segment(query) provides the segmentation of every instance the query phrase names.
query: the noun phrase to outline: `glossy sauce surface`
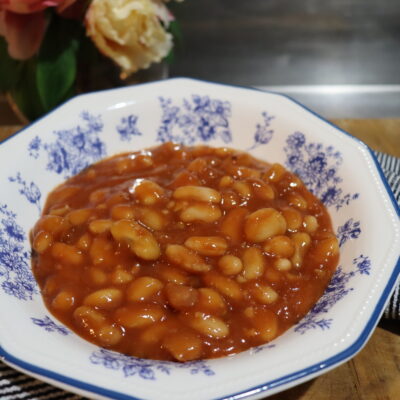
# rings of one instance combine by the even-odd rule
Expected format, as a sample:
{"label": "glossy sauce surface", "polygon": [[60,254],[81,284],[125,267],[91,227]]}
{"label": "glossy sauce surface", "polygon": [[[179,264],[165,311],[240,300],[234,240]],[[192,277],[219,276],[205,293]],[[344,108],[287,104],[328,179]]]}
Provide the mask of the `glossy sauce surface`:
{"label": "glossy sauce surface", "polygon": [[338,263],[338,246],[326,208],[304,186],[300,180],[277,163],[272,165],[257,160],[245,153],[224,148],[186,147],[167,143],[148,150],[115,156],[93,165],[55,189],[49,196],[42,216],[32,231],[33,272],[42,290],[43,299],[51,313],[82,337],[101,346],[127,354],[147,358],[185,361],[195,359],[219,357],[239,352],[272,340],[302,318],[323,293]]}

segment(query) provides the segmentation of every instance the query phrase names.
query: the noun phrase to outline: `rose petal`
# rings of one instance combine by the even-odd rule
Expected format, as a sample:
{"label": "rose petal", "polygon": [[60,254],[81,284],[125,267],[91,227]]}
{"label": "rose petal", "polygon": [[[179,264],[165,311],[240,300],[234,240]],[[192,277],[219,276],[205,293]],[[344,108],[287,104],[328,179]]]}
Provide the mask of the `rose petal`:
{"label": "rose petal", "polygon": [[8,43],[8,49],[9,55],[13,58],[23,60],[30,58],[37,52],[39,48],[44,35],[46,22],[44,13],[40,12],[27,15],[28,14],[18,14],[10,12],[5,12],[4,17],[4,35]]}

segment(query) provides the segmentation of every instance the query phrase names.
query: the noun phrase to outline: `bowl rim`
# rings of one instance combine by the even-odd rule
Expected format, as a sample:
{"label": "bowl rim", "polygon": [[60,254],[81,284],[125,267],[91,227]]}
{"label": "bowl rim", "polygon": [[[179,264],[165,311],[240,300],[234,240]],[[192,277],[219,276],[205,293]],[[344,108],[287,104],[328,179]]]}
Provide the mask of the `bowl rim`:
{"label": "bowl rim", "polygon": [[[245,398],[256,395],[285,384],[292,386],[305,380],[322,371],[338,366],[357,354],[364,346],[371,335],[379,319],[400,275],[400,254],[398,259],[377,303],[369,319],[358,338],[344,350],[320,362],[270,381],[230,394],[214,399],[216,400]],[[30,128],[57,111],[68,103],[73,102],[77,99],[97,93],[114,92],[121,90],[133,90],[137,87],[165,84],[174,81],[181,81],[190,83],[192,81],[208,85],[235,88],[263,93],[271,94],[285,98],[328,125],[351,138],[366,148],[374,163],[376,169],[398,217],[400,217],[400,207],[397,202],[374,152],[371,148],[359,139],[334,124],[292,97],[278,92],[233,84],[227,84],[192,78],[180,77],[175,77],[168,79],[139,84],[129,87],[121,87],[84,93],[74,96],[39,118],[16,132],[0,143],[0,146]],[[100,395],[121,400],[144,400],[133,395],[129,395],[96,385],[84,382],[30,363],[14,356],[3,348],[0,343],[0,359],[6,363],[17,366],[27,372],[44,377],[64,385]]]}

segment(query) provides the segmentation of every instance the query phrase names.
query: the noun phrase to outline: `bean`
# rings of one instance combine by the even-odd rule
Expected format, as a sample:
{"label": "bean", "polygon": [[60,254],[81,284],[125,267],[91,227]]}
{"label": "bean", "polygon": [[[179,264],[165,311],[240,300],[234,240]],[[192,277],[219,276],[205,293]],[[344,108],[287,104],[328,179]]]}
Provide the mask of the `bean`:
{"label": "bean", "polygon": [[210,271],[203,275],[203,280],[207,286],[211,286],[221,293],[222,295],[231,299],[237,301],[241,300],[243,296],[240,285],[233,280],[227,277],[223,276],[218,273],[214,271]]}
{"label": "bean", "polygon": [[220,209],[217,205],[204,203],[196,203],[191,205],[190,205],[181,211],[180,215],[180,219],[184,222],[192,222],[199,221],[209,223],[215,222],[220,218],[222,214]]}
{"label": "bean", "polygon": [[316,217],[311,215],[306,215],[304,218],[303,223],[304,229],[305,227],[306,232],[310,233],[314,233],[318,228],[319,225]]}
{"label": "bean", "polygon": [[144,328],[140,336],[140,340],[146,345],[159,345],[165,336],[170,335],[174,328],[172,323],[173,319],[169,317],[166,321],[160,322],[156,322],[147,327]]}
{"label": "bean", "polygon": [[90,333],[93,331],[92,334],[99,330],[101,327],[107,324],[107,319],[103,313],[91,307],[83,305],[75,309],[73,316],[75,320],[79,325]]}
{"label": "bean", "polygon": [[102,309],[108,310],[113,309],[117,307],[121,304],[123,298],[123,294],[119,289],[111,288],[104,288],[106,289],[101,289],[94,292],[85,297],[83,304],[87,306],[96,307]]}
{"label": "bean", "polygon": [[235,275],[239,274],[242,270],[243,268],[243,264],[240,258],[237,257],[232,255],[226,255],[222,257],[221,257],[218,262],[218,267],[221,272],[225,275]]}
{"label": "bean", "polygon": [[70,245],[60,242],[56,242],[52,247],[51,253],[54,258],[58,260],[62,263],[74,265],[78,265],[83,263],[84,259],[83,255],[82,255],[81,251],[74,246]]}
{"label": "bean", "polygon": [[292,265],[291,261],[289,259],[285,258],[279,258],[275,260],[274,261],[274,267],[279,271],[287,271],[291,269]]}
{"label": "bean", "polygon": [[250,319],[252,324],[254,328],[248,331],[248,335],[258,339],[263,343],[268,342],[274,339],[278,334],[278,319],[275,313],[270,310],[258,307],[252,307],[252,312],[244,313]]}
{"label": "bean", "polygon": [[135,196],[141,204],[146,205],[153,205],[161,201],[165,194],[165,190],[159,185],[155,182],[148,180],[142,180],[135,188]]}
{"label": "bean", "polygon": [[161,230],[167,225],[168,221],[165,215],[164,215],[158,211],[148,208],[141,208],[137,210],[138,214],[138,219],[145,225],[151,229],[156,230]]}
{"label": "bean", "polygon": [[265,266],[265,262],[264,257],[260,249],[256,247],[251,247],[244,250],[242,257],[243,266],[243,270],[240,276],[241,280],[245,281],[252,280],[259,278],[264,272]]}
{"label": "bean", "polygon": [[92,241],[90,248],[89,253],[91,260],[94,265],[105,264],[112,264],[114,256],[113,243],[109,240],[100,236],[99,237],[95,237]]}
{"label": "bean", "polygon": [[69,212],[66,216],[66,218],[69,222],[70,223],[75,226],[83,225],[90,217],[92,213],[92,209],[79,209]]}
{"label": "bean", "polygon": [[282,210],[282,215],[283,215],[285,219],[287,224],[287,228],[289,232],[295,232],[301,227],[303,220],[303,218],[299,211],[295,210],[296,209],[289,207],[287,207]]}
{"label": "bean", "polygon": [[52,208],[49,213],[51,215],[55,215],[64,217],[71,209],[69,205],[67,204],[63,206],[58,208]]}
{"label": "bean", "polygon": [[75,306],[76,300],[75,294],[70,291],[62,291],[57,294],[57,295],[53,300],[51,304],[56,309],[62,311],[67,311],[71,309]]}
{"label": "bean", "polygon": [[117,344],[122,340],[123,336],[123,334],[120,327],[116,326],[113,324],[109,324],[102,326],[97,332],[97,337],[103,346],[107,347],[111,346],[115,346]]}
{"label": "bean", "polygon": [[308,208],[308,204],[305,198],[301,195],[297,193],[289,193],[287,196],[287,198],[289,205],[297,208],[300,210],[304,211],[305,210]]}
{"label": "bean", "polygon": [[291,261],[294,267],[297,268],[301,267],[303,260],[303,258],[311,243],[311,239],[309,235],[306,233],[302,232],[292,233],[291,238],[294,243],[295,249],[295,251],[291,259]]}
{"label": "bean", "polygon": [[215,315],[221,315],[225,314],[227,307],[225,302],[222,296],[215,290],[211,288],[198,288],[198,297],[196,305],[196,309],[198,309],[206,313],[209,313]]}
{"label": "bean", "polygon": [[164,312],[162,308],[158,305],[154,304],[143,304],[138,303],[138,304],[127,307],[123,307],[116,310],[114,317],[118,324],[119,324],[126,328],[140,328],[151,325],[156,322],[160,321],[166,317]]}
{"label": "bean", "polygon": [[37,253],[42,254],[51,246],[53,242],[53,238],[51,234],[51,233],[45,231],[41,231],[36,234],[36,235],[33,242],[33,248]]}
{"label": "bean", "polygon": [[111,191],[108,189],[98,189],[91,193],[89,197],[89,201],[94,204],[98,204],[104,201],[109,193]]}
{"label": "bean", "polygon": [[225,188],[229,187],[234,183],[234,179],[230,176],[224,176],[220,179],[219,183],[219,187],[221,188]]}
{"label": "bean", "polygon": [[87,276],[90,283],[95,286],[102,286],[106,284],[108,280],[108,275],[102,270],[98,268],[92,267],[87,270]]}
{"label": "bean", "polygon": [[165,266],[163,265],[159,267],[158,271],[159,275],[164,281],[179,284],[186,284],[189,280],[189,279],[186,273],[180,269],[170,266]]}
{"label": "bean", "polygon": [[277,292],[270,286],[256,283],[252,286],[251,291],[255,299],[262,304],[271,304],[275,302],[277,300],[279,296]]}
{"label": "bean", "polygon": [[155,260],[160,256],[161,252],[159,245],[152,233],[134,221],[122,219],[113,223],[111,229],[111,233],[115,240],[127,242],[130,246],[131,251],[141,258],[147,260]]}
{"label": "bean", "polygon": [[111,210],[111,218],[115,220],[126,219],[133,219],[135,215],[133,208],[129,205],[125,204],[116,204]]}
{"label": "bean", "polygon": [[88,233],[84,233],[78,240],[76,244],[77,247],[81,250],[88,250],[90,247],[92,242],[92,238],[90,234]]}
{"label": "bean", "polygon": [[235,208],[240,205],[241,201],[241,200],[237,193],[230,190],[222,192],[221,206],[222,208],[228,210]]}
{"label": "bean", "polygon": [[273,236],[277,235],[281,235],[285,233],[286,229],[286,222],[283,216],[276,210],[272,208],[264,208],[256,211],[251,214],[246,218],[244,230],[247,239],[252,242],[261,242]]}
{"label": "bean", "polygon": [[269,254],[274,256],[287,258],[292,256],[295,250],[294,245],[290,238],[282,235],[279,235],[269,239],[265,242],[263,246],[263,250]]}
{"label": "bean", "polygon": [[242,197],[248,199],[250,199],[252,195],[252,191],[251,187],[248,183],[241,181],[235,181],[232,186],[233,189]]}
{"label": "bean", "polygon": [[272,164],[269,170],[263,175],[263,179],[273,183],[279,182],[282,178],[287,172],[287,171],[281,164],[275,163],[273,164]]}
{"label": "bean", "polygon": [[221,319],[201,312],[197,312],[192,316],[188,317],[188,324],[194,329],[202,334],[216,339],[220,339],[224,338],[229,335],[229,328],[227,324]]}
{"label": "bean", "polygon": [[146,276],[141,276],[133,281],[128,287],[126,293],[127,300],[133,302],[143,301],[147,301],[163,288],[163,283],[159,280],[155,278]]}
{"label": "bean", "polygon": [[330,258],[335,257],[339,254],[339,244],[337,238],[333,235],[330,236],[321,240],[316,243],[310,252],[313,257],[319,260],[323,263],[326,263]]}
{"label": "bean", "polygon": [[122,285],[126,283],[131,282],[133,279],[133,274],[128,271],[124,270],[123,268],[119,268],[117,267],[115,271],[111,274],[111,282],[116,285]]}
{"label": "bean", "polygon": [[195,159],[188,164],[187,170],[194,172],[200,172],[207,168],[207,161],[203,158],[197,158]]}
{"label": "bean", "polygon": [[109,231],[112,225],[112,221],[108,219],[98,219],[91,221],[89,224],[89,229],[91,233],[96,234],[101,234],[106,232]]}
{"label": "bean", "polygon": [[202,202],[219,203],[221,199],[221,196],[219,192],[213,189],[208,187],[198,186],[182,186],[175,189],[173,194],[173,198],[180,200],[192,200]]}
{"label": "bean", "polygon": [[172,283],[168,283],[165,288],[165,292],[167,299],[168,303],[174,308],[178,310],[185,310],[189,308],[194,306],[196,302],[198,297],[198,293],[196,289],[190,286],[180,285]]}
{"label": "bean", "polygon": [[54,215],[46,215],[41,217],[41,218],[36,225],[35,230],[35,232],[42,230],[46,231],[50,233],[54,236],[67,229],[68,227],[68,223],[66,219],[62,217]]}
{"label": "bean", "polygon": [[205,263],[204,259],[191,250],[184,247],[180,245],[167,245],[166,251],[165,253],[169,261],[190,272],[196,273],[200,273],[208,271],[211,269],[211,266]]}
{"label": "bean", "polygon": [[272,186],[268,184],[261,181],[253,184],[253,191],[255,196],[262,200],[269,201],[274,199],[275,197],[275,192]]}
{"label": "bean", "polygon": [[184,362],[200,358],[202,353],[202,342],[197,336],[192,333],[188,332],[176,332],[170,335],[166,335],[163,341],[163,346],[177,361]]}
{"label": "bean", "polygon": [[242,232],[245,219],[248,214],[248,210],[245,208],[237,208],[229,211],[223,220],[221,224],[221,229],[220,227],[221,232],[228,237],[233,244],[241,243],[242,239]]}
{"label": "bean", "polygon": [[223,255],[226,251],[228,245],[225,239],[221,237],[215,236],[193,236],[188,238],[185,242],[185,246],[192,250],[193,250],[202,255],[207,256],[219,256]]}

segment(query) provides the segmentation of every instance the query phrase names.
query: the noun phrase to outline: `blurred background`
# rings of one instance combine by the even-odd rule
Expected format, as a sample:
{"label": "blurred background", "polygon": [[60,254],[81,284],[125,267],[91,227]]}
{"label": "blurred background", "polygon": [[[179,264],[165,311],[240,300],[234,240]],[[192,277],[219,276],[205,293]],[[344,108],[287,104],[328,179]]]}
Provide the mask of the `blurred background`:
{"label": "blurred background", "polygon": [[213,81],[275,90],[289,94],[329,118],[384,118],[400,116],[400,0],[250,0],[187,0],[174,6],[174,13],[181,26],[183,34],[183,48],[170,70],[170,76],[186,76]]}
{"label": "blurred background", "polygon": [[[168,76],[184,76],[224,83],[254,87],[282,92],[291,96],[328,118],[392,118],[400,116],[400,0],[250,0],[186,0],[182,2],[166,2],[181,27],[182,43],[176,47],[174,61],[168,67]],[[0,124],[18,123],[3,96],[0,100]]]}

